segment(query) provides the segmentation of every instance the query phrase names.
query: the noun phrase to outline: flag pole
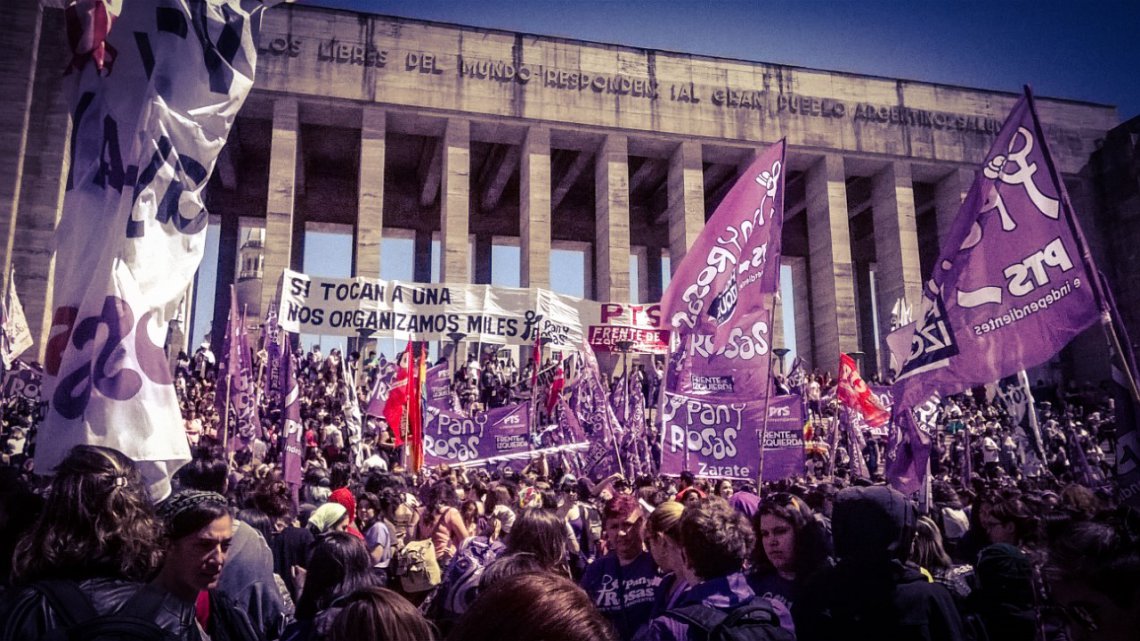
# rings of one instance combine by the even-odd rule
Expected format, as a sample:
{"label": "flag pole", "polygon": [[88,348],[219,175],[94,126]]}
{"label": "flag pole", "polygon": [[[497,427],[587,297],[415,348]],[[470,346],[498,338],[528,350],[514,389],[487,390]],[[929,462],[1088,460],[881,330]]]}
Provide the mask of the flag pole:
{"label": "flag pole", "polygon": [[1075,212],[1063,181],[1058,171],[1049,146],[1045,142],[1045,135],[1038,116],[1032,90],[1029,85],[1025,85],[1024,89],[1028,102],[1036,135],[1042,143],[1041,148],[1043,157],[1048,167],[1051,177],[1056,178],[1059,195],[1062,201],[1065,218],[1080,252],[1080,257],[1086,268],[1092,276],[1092,287],[1101,312],[1101,325],[1110,343],[1117,352],[1122,355],[1121,366],[1125,373],[1134,402],[1140,403],[1140,389],[1137,385],[1135,375],[1123,357],[1125,353],[1112,321],[1112,311],[1107,286],[1092,260],[1091,251],[1081,230],[1075,219]]}
{"label": "flag pole", "polygon": [[230,417],[230,412],[232,381],[232,373],[227,368],[226,383],[226,396],[225,409],[223,421],[222,447],[228,454],[228,441]]}
{"label": "flag pole", "polygon": [[[763,473],[765,457],[764,441],[766,436],[770,412],[769,408],[772,394],[774,377],[772,369],[773,352],[769,344],[768,355],[768,370],[761,428],[759,435],[759,451],[757,475],[757,495],[763,498]],[[775,305],[773,300],[769,313],[769,336],[771,336],[774,326]],[[781,261],[777,261],[775,273],[779,274]]]}

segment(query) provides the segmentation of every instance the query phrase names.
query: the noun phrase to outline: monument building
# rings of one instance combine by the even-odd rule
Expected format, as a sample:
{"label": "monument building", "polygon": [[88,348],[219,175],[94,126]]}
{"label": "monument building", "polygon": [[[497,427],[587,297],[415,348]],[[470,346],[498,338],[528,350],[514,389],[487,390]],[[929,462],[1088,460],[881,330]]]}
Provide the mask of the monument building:
{"label": "monument building", "polygon": [[[810,366],[835,372],[839,352],[862,353],[865,370],[886,369],[882,344],[895,300],[915,305],[965,193],[1018,94],[929,83],[299,6],[279,6],[267,12],[262,26],[256,82],[211,178],[207,200],[212,222],[220,227],[214,308],[191,310],[222,327],[230,283],[237,283],[245,314],[260,318],[273,303],[284,268],[302,271],[306,231],[331,230],[352,235],[352,274],[379,277],[384,238],[407,238],[413,246],[415,280],[490,283],[496,246],[518,247],[519,286],[552,288],[565,275],[551,271],[551,252],[566,248],[582,254],[584,296],[604,301],[658,301],[670,267],[675,267],[742,170],[759,151],[783,137],[788,141],[783,263],[792,283],[781,303],[793,307],[794,326],[776,322],[773,346],[790,345]],[[40,352],[50,329],[52,262],[50,239],[62,202],[70,125],[61,72],[69,62],[63,15],[57,0],[20,0],[2,7],[8,55],[0,63],[5,99],[0,110],[0,218],[7,241],[3,263],[14,268]],[[1104,201],[1096,150],[1120,120],[1113,106],[1040,96],[1037,103],[1047,138],[1098,261],[1110,265],[1121,242],[1105,242],[1105,226],[1095,219]],[[1062,357],[1062,367],[1075,378],[1103,378],[1104,362]],[[1103,335],[1089,331],[1069,352],[1104,353]]]}

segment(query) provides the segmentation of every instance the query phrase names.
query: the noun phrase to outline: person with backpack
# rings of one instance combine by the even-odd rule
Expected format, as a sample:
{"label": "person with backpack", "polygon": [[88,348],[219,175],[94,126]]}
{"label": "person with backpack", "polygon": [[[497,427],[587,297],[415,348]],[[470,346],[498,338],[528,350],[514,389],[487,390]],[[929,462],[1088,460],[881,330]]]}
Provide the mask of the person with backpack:
{"label": "person with backpack", "polygon": [[680,522],[682,550],[688,573],[697,583],[679,597],[674,606],[663,615],[655,618],[635,637],[635,641],[746,641],[795,641],[795,636],[790,614],[782,605],[755,595],[743,573],[744,566],[752,552],[757,537],[747,519],[718,497],[711,497],[685,507]]}
{"label": "person with backpack", "polygon": [[143,583],[156,571],[162,557],[161,528],[154,515],[141,474],[132,460],[114,449],[87,445],[75,446],[57,467],[45,507],[33,526],[18,543],[13,561],[13,586],[17,589],[0,608],[0,640],[11,641],[73,635],[88,639],[157,640],[182,638],[186,629],[185,620],[177,615],[182,611],[172,597]]}

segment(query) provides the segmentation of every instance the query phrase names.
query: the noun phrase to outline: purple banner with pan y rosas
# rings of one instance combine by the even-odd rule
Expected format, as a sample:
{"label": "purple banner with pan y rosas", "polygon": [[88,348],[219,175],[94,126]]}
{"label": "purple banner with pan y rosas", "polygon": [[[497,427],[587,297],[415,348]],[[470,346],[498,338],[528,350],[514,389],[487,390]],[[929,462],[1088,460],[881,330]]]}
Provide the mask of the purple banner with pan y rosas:
{"label": "purple banner with pan y rosas", "polygon": [[923,291],[922,312],[915,323],[899,329],[910,340],[895,386],[895,401],[903,408],[922,403],[934,390],[948,395],[978,384],[987,384],[1047,360],[1097,320],[1100,313],[1095,276],[1088,271],[1090,263],[1064,188],[1054,166],[1028,91],[1015,105],[985,159],[952,226],[929,281]]}
{"label": "purple banner with pan y rosas", "polygon": [[699,476],[726,478],[757,479],[760,454],[760,433],[763,427],[763,408],[768,407],[769,418],[765,442],[765,481],[803,473],[802,407],[799,395],[771,397],[770,402],[732,403],[666,393],[663,412],[662,474],[678,474],[687,468]]}
{"label": "purple banner with pan y rosas", "polygon": [[509,407],[498,408],[468,416],[452,411],[428,406],[428,421],[424,431],[425,464],[431,466],[446,463],[452,465],[470,465],[498,457],[530,450],[529,430],[530,401]]}
{"label": "purple banner with pan y rosas", "polygon": [[747,398],[753,401],[767,397],[771,341],[771,316],[779,283],[784,185],[784,141],[780,141],[758,156],[743,174],[718,207],[679,265],[662,297],[661,310],[662,325],[680,336],[680,347],[674,345],[667,390],[690,396],[708,396],[724,399]]}

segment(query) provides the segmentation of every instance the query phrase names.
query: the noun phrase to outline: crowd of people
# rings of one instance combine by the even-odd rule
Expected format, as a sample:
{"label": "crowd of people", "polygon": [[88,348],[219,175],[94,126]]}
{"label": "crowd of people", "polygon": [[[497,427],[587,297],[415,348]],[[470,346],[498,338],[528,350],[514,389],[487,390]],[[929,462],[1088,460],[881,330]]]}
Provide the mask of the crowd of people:
{"label": "crowd of people", "polygon": [[[175,380],[195,458],[177,473],[172,496],[152,502],[132,461],[114,450],[78,445],[49,477],[34,476],[27,462],[34,440],[36,404],[4,400],[5,454],[0,495],[0,640],[44,638],[67,630],[76,638],[141,638],[286,640],[401,639],[890,639],[1133,639],[1140,628],[1140,514],[1123,504],[1112,486],[1113,407],[1106,397],[1086,388],[1039,403],[1042,461],[1020,447],[1008,410],[981,390],[944,399],[931,458],[931,490],[919,502],[883,484],[883,440],[871,436],[862,450],[846,444],[826,377],[812,377],[807,386],[809,463],[804,475],[757,487],[752,481],[652,474],[587,478],[567,454],[473,468],[438,466],[411,473],[383,420],[369,419],[358,437],[345,422],[346,385],[356,385],[365,399],[381,362],[308,352],[298,362],[305,450],[304,481],[298,488],[284,483],[279,454],[279,413],[266,404],[261,432],[239,447],[223,448],[211,354],[203,350],[179,360]],[[456,405],[491,407],[535,394],[533,363],[520,370],[493,360],[456,369],[453,390]],[[622,381],[652,401],[655,367]],[[863,456],[868,475],[857,474],[852,457]]]}

